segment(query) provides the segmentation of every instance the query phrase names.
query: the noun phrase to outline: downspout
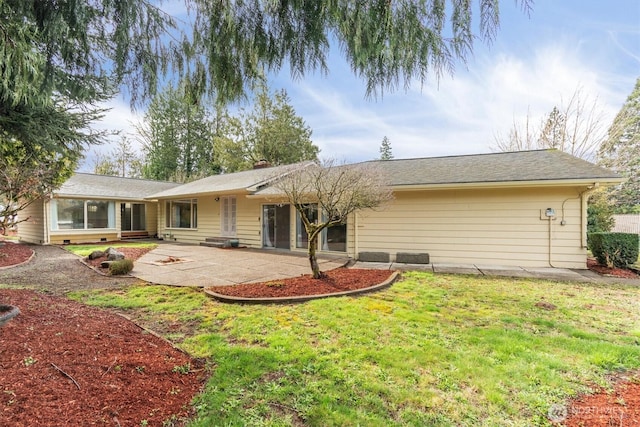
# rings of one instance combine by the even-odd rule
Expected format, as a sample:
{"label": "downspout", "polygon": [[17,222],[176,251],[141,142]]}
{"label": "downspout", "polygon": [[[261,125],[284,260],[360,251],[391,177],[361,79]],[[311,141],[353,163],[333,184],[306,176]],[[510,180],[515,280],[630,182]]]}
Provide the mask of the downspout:
{"label": "downspout", "polygon": [[[585,196],[594,191],[599,187],[599,183],[594,183],[592,186],[581,192],[575,197],[565,199],[562,204],[562,217],[560,223],[563,227],[566,223],[564,218],[565,214],[565,204],[568,200],[579,199],[580,201],[580,240],[581,248],[586,248],[585,234],[585,224],[587,220],[586,215],[586,209],[584,208],[585,200]],[[553,265],[552,258],[552,224],[553,216],[548,218],[549,223],[548,230],[548,263],[552,268],[558,268]]]}
{"label": "downspout", "polygon": [[50,244],[50,222],[51,202],[50,204],[51,197],[44,199],[43,205],[44,228],[44,240],[43,244]]}
{"label": "downspout", "polygon": [[549,215],[548,220],[548,263],[550,267],[555,268],[559,268],[555,266],[554,266],[552,262],[552,225],[553,217]]}
{"label": "downspout", "polygon": [[353,259],[357,261],[358,253],[358,246],[359,242],[358,235],[358,214],[356,211],[354,214],[354,254]]}

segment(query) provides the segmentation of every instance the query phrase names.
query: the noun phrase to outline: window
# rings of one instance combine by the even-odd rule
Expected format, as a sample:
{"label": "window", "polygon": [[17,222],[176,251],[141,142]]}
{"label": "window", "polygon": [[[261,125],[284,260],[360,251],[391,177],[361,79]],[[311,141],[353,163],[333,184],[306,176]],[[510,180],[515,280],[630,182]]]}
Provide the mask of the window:
{"label": "window", "polygon": [[87,221],[87,229],[100,229],[109,228],[109,206],[110,202],[102,201],[86,201]]}
{"label": "window", "polygon": [[323,251],[332,251],[347,252],[346,243],[347,229],[346,224],[339,224],[331,227],[325,228],[322,232],[322,239],[323,243],[322,248]]}
{"label": "window", "polygon": [[165,207],[165,224],[167,228],[197,228],[197,199],[189,199],[185,200],[167,201]]}
{"label": "window", "polygon": [[[308,235],[303,222],[301,218],[300,212],[296,211],[296,248],[308,248]],[[307,219],[312,222],[317,222],[318,218],[318,209],[317,204],[309,204],[304,206],[304,211],[305,209]]]}
{"label": "window", "polygon": [[121,203],[121,231],[142,231],[146,230],[145,211],[145,204],[129,203]]}
{"label": "window", "polygon": [[[347,249],[346,244],[347,230],[346,224],[341,224],[326,228],[320,234],[321,243],[319,247],[323,251],[331,251],[346,252]],[[308,236],[299,212],[296,211],[296,248],[308,248]],[[307,218],[312,222],[318,222],[318,208],[317,204],[309,204],[304,206]],[[323,222],[327,219],[323,212]]]}
{"label": "window", "polygon": [[80,230],[91,229],[111,229],[115,228],[115,203],[107,201],[84,200],[72,199],[55,199],[51,201],[51,228],[53,231],[60,230],[67,230],[76,229]]}

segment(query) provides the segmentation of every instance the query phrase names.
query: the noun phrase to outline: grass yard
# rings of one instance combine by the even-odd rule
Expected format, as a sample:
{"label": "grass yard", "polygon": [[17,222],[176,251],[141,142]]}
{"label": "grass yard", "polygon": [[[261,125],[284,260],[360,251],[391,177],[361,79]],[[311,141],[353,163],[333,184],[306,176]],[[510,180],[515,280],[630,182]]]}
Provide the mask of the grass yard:
{"label": "grass yard", "polygon": [[[143,324],[162,333],[192,355],[208,359],[213,373],[203,393],[194,402],[197,414],[191,426],[287,426],[292,425],[333,426],[448,425],[480,426],[550,425],[546,415],[550,406],[597,386],[606,386],[609,373],[640,368],[640,290],[636,287],[557,283],[542,281],[405,273],[404,279],[385,291],[365,296],[323,299],[294,305],[225,305],[208,298],[198,289],[137,285],[121,290],[75,293],[73,297],[88,304],[123,309]],[[535,306],[542,300],[558,307],[551,311]]]}
{"label": "grass yard", "polygon": [[64,245],[60,247],[79,256],[87,257],[91,252],[98,250],[103,251],[110,247],[117,247],[140,248],[150,248],[152,249],[158,246],[156,243],[144,242],[110,242],[112,243],[100,244],[92,244]]}

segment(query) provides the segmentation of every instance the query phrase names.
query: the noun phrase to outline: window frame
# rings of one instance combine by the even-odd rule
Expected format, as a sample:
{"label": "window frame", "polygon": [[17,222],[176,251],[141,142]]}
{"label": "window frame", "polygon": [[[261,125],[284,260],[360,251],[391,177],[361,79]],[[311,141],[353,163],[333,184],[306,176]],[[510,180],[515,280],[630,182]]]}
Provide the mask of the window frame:
{"label": "window frame", "polygon": [[[91,199],[65,198],[56,198],[51,200],[50,205],[50,223],[49,228],[51,232],[75,233],[82,232],[91,232],[109,230],[116,230],[116,215],[115,202],[111,200]],[[69,201],[82,203],[82,228],[74,228],[72,223],[72,228],[60,228],[59,212],[58,210],[60,201]],[[89,227],[89,217],[90,211],[88,206],[92,204],[98,204],[107,203],[106,214],[107,212],[107,227]]]}
{"label": "window frame", "polygon": [[[198,203],[198,198],[193,198],[189,199],[185,199],[165,200],[165,229],[184,230],[196,230],[198,223],[197,217],[198,209],[197,207]],[[186,204],[189,203],[189,227],[174,226],[175,217],[174,216],[174,206],[178,204]]]}

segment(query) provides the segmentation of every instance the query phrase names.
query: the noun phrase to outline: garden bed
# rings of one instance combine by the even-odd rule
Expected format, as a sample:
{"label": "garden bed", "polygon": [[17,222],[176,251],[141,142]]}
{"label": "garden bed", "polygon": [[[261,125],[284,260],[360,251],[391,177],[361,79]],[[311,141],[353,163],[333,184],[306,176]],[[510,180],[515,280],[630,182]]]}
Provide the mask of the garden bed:
{"label": "garden bed", "polygon": [[201,388],[205,375],[203,364],[173,347],[167,342],[144,330],[122,317],[105,310],[88,306],[60,297],[42,295],[33,291],[0,289],[0,301],[18,306],[22,313],[5,325],[0,332],[0,425],[25,426],[108,425],[118,426],[161,425],[168,419],[178,425],[181,419],[191,416],[190,401]]}

